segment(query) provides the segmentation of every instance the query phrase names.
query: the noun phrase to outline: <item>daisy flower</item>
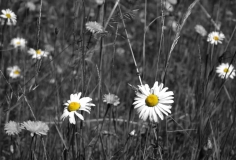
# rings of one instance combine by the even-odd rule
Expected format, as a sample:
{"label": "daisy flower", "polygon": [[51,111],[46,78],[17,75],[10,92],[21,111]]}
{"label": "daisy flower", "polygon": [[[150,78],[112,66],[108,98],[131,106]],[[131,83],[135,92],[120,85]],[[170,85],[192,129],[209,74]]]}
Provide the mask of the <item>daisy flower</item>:
{"label": "daisy flower", "polygon": [[207,31],[205,29],[202,25],[198,25],[198,23],[195,27],[195,31],[203,37],[207,35]]}
{"label": "daisy flower", "polygon": [[95,0],[98,5],[102,5],[104,2],[104,0]]}
{"label": "daisy flower", "polygon": [[170,2],[166,1],[164,1],[163,4],[165,8],[168,12],[173,12],[174,11],[174,7],[173,6]]}
{"label": "daisy flower", "polygon": [[66,117],[69,117],[69,121],[71,124],[75,124],[75,115],[81,119],[82,120],[84,120],[84,117],[79,113],[77,112],[80,110],[86,111],[86,112],[90,113],[91,107],[92,106],[96,106],[92,103],[89,103],[93,100],[89,97],[85,97],[81,98],[81,92],[80,92],[76,94],[71,94],[70,96],[70,100],[69,100],[63,105],[67,105],[66,106],[64,109],[64,111],[61,117],[62,121],[63,119],[63,122]]}
{"label": "daisy flower", "polygon": [[120,103],[119,99],[120,101],[119,97],[113,94],[108,93],[110,94],[105,94],[103,98],[103,102],[108,103],[106,104],[111,104],[115,106],[118,106],[116,105],[120,104]]}
{"label": "daisy flower", "polygon": [[7,10],[2,10],[2,15],[0,15],[1,17],[7,19],[7,23],[10,24],[16,25],[14,24],[16,24],[16,20],[17,18],[14,12],[13,12],[9,9],[5,9]]}
{"label": "daisy flower", "polygon": [[87,22],[86,25],[86,29],[93,33],[102,33],[104,30],[102,26],[98,23],[94,21],[95,22]]}
{"label": "daisy flower", "polygon": [[14,46],[14,48],[20,47],[21,49],[25,48],[27,41],[25,39],[21,38],[13,38],[10,43],[10,44]]}
{"label": "daisy flower", "polygon": [[220,64],[217,68],[216,66],[216,74],[217,72],[220,78],[225,78],[227,79],[228,77],[232,79],[234,78],[236,74],[235,75],[235,70],[233,66],[234,65],[229,65],[229,63],[224,63]]}
{"label": "daisy flower", "polygon": [[214,31],[210,33],[209,33],[207,41],[211,43],[212,44],[218,45],[216,44],[221,43],[222,43],[223,39],[225,38],[224,34],[219,32]]}
{"label": "daisy flower", "polygon": [[32,121],[28,120],[30,121],[24,122],[21,124],[22,129],[25,129],[29,131],[30,133],[31,131],[31,135],[32,137],[36,134],[41,136],[42,135],[47,135],[47,133],[49,129],[48,125],[45,123],[41,121]]}
{"label": "daisy flower", "polygon": [[31,56],[32,54],[32,58],[35,59],[41,59],[43,57],[47,57],[49,54],[49,52],[44,51],[40,49],[36,50],[35,50],[31,48],[30,48],[28,52]]}
{"label": "daisy flower", "polygon": [[12,67],[8,67],[7,70],[9,74],[10,77],[14,79],[15,78],[21,77],[21,70],[18,66],[14,66]]}
{"label": "daisy flower", "polygon": [[172,91],[168,91],[167,93],[168,88],[167,87],[163,88],[163,84],[158,85],[158,82],[155,82],[153,87],[150,89],[148,84],[138,86],[139,90],[140,91],[136,92],[135,102],[133,104],[135,105],[134,109],[135,108],[139,114],[139,117],[145,121],[149,118],[150,121],[153,122],[159,122],[159,117],[162,121],[164,118],[163,114],[167,115],[172,112],[169,110],[171,109],[171,105],[174,101],[173,100],[174,96],[173,98],[174,93]]}
{"label": "daisy flower", "polygon": [[6,123],[4,127],[4,129],[8,135],[16,135],[20,133],[21,131],[21,129],[19,123],[12,121],[10,121]]}

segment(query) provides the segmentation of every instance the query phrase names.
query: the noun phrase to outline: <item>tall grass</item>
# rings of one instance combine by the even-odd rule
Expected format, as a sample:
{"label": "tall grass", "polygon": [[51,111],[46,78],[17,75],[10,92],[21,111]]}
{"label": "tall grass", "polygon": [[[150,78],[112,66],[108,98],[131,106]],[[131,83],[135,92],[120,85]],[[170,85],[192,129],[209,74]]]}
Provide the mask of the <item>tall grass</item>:
{"label": "tall grass", "polygon": [[[235,123],[236,111],[235,106],[236,86],[233,79],[220,78],[215,71],[218,65],[226,62],[235,66],[235,15],[234,11],[236,2],[230,1],[204,1],[196,0],[180,1],[173,5],[174,11],[169,13],[163,3],[168,0],[155,1],[127,0],[106,0],[104,4],[99,4],[95,1],[73,0],[68,1],[56,0],[16,1],[0,0],[0,10],[10,8],[17,16],[17,25],[8,26],[4,18],[0,18],[0,97],[0,159],[11,159],[52,160],[56,159],[67,160],[90,160],[94,159],[111,160],[125,159],[132,160],[147,160],[151,159],[170,160],[232,160],[236,158],[235,147]],[[171,108],[172,113],[159,123],[141,120],[133,106],[135,94],[138,85],[148,84],[152,86],[155,81],[161,82],[174,93],[174,103]],[[70,94],[81,92],[83,97],[91,97],[96,106],[92,107],[91,113],[81,112],[85,120],[76,119],[76,124],[70,124],[68,118],[63,121],[60,118],[63,112],[65,102],[70,98]],[[50,129],[47,135],[35,135],[31,137],[29,132],[24,130],[17,135],[9,136],[4,130],[4,125],[11,120],[21,123],[28,120],[37,121],[42,121],[48,124]],[[196,33],[194,28],[197,23],[203,25],[209,33],[213,31],[222,31],[226,37],[222,44],[214,45],[207,42],[207,37],[203,37]],[[29,48],[40,49],[50,52],[50,57],[39,59],[32,59],[27,52]],[[103,26],[103,33],[91,33],[85,28],[88,21],[95,21]],[[14,48],[9,42],[16,37],[24,38],[28,41],[26,49]],[[117,106],[103,102],[104,94],[116,94],[120,98],[120,102]],[[10,77],[7,68],[17,64],[21,69],[22,77],[14,79]],[[178,24],[175,30],[172,25],[173,20]],[[32,3],[36,8],[29,8],[28,2]]]}

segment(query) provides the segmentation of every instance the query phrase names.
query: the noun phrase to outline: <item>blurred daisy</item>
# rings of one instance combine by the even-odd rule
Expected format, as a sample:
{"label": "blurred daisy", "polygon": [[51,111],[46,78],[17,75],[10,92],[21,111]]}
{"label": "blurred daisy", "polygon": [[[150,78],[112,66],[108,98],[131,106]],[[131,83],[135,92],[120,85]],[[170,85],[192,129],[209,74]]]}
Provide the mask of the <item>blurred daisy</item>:
{"label": "blurred daisy", "polygon": [[104,2],[104,0],[95,0],[98,5],[102,5]]}
{"label": "blurred daisy", "polygon": [[131,137],[132,136],[136,136],[136,131],[134,130],[129,133]]}
{"label": "blurred daisy", "polygon": [[195,31],[201,35],[203,37],[207,35],[207,31],[205,29],[202,25],[198,25],[198,23],[195,27]]}
{"label": "blurred daisy", "polygon": [[13,121],[9,121],[9,122],[5,124],[4,129],[8,135],[16,135],[20,133],[21,131],[21,129],[19,123]]}
{"label": "blurred daisy", "polygon": [[49,129],[48,125],[45,123],[41,121],[32,121],[28,120],[30,121],[24,122],[21,124],[22,129],[25,129],[29,131],[30,133],[31,131],[31,135],[32,137],[36,134],[41,136],[42,135],[47,135],[47,133]]}
{"label": "blurred daisy", "polygon": [[93,100],[89,97],[85,97],[81,98],[81,92],[80,92],[76,94],[71,94],[70,96],[70,100],[69,100],[63,105],[67,105],[66,106],[64,109],[64,111],[61,117],[62,121],[63,119],[63,122],[66,117],[69,117],[69,121],[71,124],[75,124],[76,123],[75,119],[75,115],[81,119],[82,120],[84,120],[84,117],[79,113],[76,111],[82,110],[87,112],[90,113],[91,107],[92,106],[96,106],[92,103],[89,103]]}
{"label": "blurred daisy", "polygon": [[94,21],[95,22],[87,22],[86,25],[86,29],[93,33],[102,33],[103,31],[103,27],[98,23]]}
{"label": "blurred daisy", "polygon": [[2,15],[0,15],[1,17],[7,19],[7,23],[15,25],[17,21],[16,20],[17,17],[16,17],[15,13],[10,10],[11,9],[5,9],[7,10],[2,10]]}
{"label": "blurred daisy", "polygon": [[173,12],[174,11],[174,7],[173,6],[170,2],[166,1],[164,1],[163,4],[165,8],[168,12]]}
{"label": "blurred daisy", "polygon": [[119,99],[120,101],[119,97],[113,94],[108,93],[110,94],[105,94],[103,98],[103,102],[108,103],[106,104],[111,104],[115,106],[118,106],[116,105],[120,104],[120,103]]}
{"label": "blurred daisy", "polygon": [[219,32],[214,31],[210,33],[209,33],[207,41],[211,43],[212,44],[218,45],[216,44],[221,43],[222,43],[222,42],[225,37],[223,33],[219,33]]}
{"label": "blurred daisy", "polygon": [[35,59],[41,59],[43,57],[47,57],[49,54],[49,52],[44,51],[40,49],[36,50],[35,50],[31,48],[30,48],[28,52],[31,56],[32,54],[32,58]]}
{"label": "blurred daisy", "polygon": [[163,112],[166,116],[167,115],[172,112],[169,110],[171,109],[171,105],[174,101],[173,100],[174,96],[173,98],[174,93],[171,91],[165,92],[169,89],[167,87],[163,88],[163,84],[161,83],[158,87],[158,82],[155,82],[153,87],[150,90],[149,85],[145,84],[145,85],[138,86],[139,90],[140,91],[136,92],[135,102],[133,104],[136,106],[133,108],[137,109],[138,114],[139,112],[139,117],[145,121],[149,118],[150,121],[153,122],[159,122],[159,117],[162,121],[164,119]]}
{"label": "blurred daisy", "polygon": [[220,64],[217,68],[216,66],[216,74],[217,72],[220,78],[225,78],[227,79],[228,77],[232,79],[235,77],[235,70],[233,66],[231,64],[229,67],[229,63],[224,63]]}
{"label": "blurred daisy", "polygon": [[20,47],[21,49],[25,48],[27,41],[25,39],[21,38],[14,38],[12,39],[10,44],[14,46],[14,48]]}
{"label": "blurred daisy", "polygon": [[8,67],[7,70],[9,74],[10,77],[14,79],[15,78],[21,77],[21,70],[18,66],[14,66],[12,67]]}
{"label": "blurred daisy", "polygon": [[31,11],[35,11],[36,10],[36,6],[33,2],[29,1],[27,3],[26,1],[25,7],[29,9]]}

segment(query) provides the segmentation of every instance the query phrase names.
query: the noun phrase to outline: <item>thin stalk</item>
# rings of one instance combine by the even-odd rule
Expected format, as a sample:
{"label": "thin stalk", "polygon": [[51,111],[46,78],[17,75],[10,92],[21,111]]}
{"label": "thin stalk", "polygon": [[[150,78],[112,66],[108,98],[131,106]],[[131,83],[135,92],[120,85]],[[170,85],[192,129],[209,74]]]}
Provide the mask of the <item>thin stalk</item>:
{"label": "thin stalk", "polygon": [[143,42],[143,66],[142,77],[144,80],[145,77],[145,75],[146,61],[145,51],[146,52],[145,50],[146,46],[145,39],[146,41],[146,37],[147,25],[146,27],[147,19],[147,0],[145,0],[145,18],[144,27]]}
{"label": "thin stalk", "polygon": [[[165,20],[163,8],[163,4],[162,0],[161,1],[161,37],[159,45],[159,50],[157,60],[157,65],[155,77],[155,82],[157,79],[157,78],[159,67],[159,61],[162,50],[162,48],[164,41],[164,24]],[[157,1],[157,6],[159,2],[160,1]],[[158,34],[158,31],[157,32]]]}
{"label": "thin stalk", "polygon": [[126,26],[124,21],[123,14],[121,10],[120,5],[118,5],[120,13],[121,18],[125,32],[127,39],[128,44],[131,52],[134,63],[136,70],[136,72],[137,74],[141,85],[143,85],[142,82],[140,75],[140,73],[135,59],[132,47],[129,39],[127,29],[126,31]]}

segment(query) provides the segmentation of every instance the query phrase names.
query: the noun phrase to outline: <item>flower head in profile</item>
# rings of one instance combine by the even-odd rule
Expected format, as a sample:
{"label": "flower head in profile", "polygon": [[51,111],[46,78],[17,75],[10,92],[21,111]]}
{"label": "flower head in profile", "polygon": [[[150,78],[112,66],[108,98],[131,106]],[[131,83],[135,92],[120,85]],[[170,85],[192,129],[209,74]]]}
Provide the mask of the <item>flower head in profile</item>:
{"label": "flower head in profile", "polygon": [[30,48],[28,52],[31,56],[32,54],[32,58],[35,59],[41,59],[43,57],[48,57],[49,53],[49,52],[41,50],[42,49],[35,50],[31,48]]}
{"label": "flower head in profile", "polygon": [[102,33],[104,31],[103,26],[96,22],[95,21],[93,22],[89,21],[91,22],[87,22],[86,25],[86,29],[93,33]]}
{"label": "flower head in profile", "polygon": [[163,114],[167,115],[172,112],[169,110],[172,108],[171,105],[174,101],[173,100],[174,96],[173,98],[174,93],[171,91],[166,91],[169,89],[166,87],[163,88],[163,84],[158,85],[158,82],[156,81],[151,89],[150,90],[149,85],[145,84],[145,85],[138,86],[139,91],[136,92],[135,102],[133,104],[135,105],[134,109],[135,108],[139,114],[139,117],[145,121],[149,118],[150,121],[153,122],[159,122],[159,117],[162,121],[164,118]]}
{"label": "flower head in profile", "polygon": [[216,44],[221,43],[223,42],[221,41],[223,41],[225,37],[224,34],[219,32],[214,31],[208,34],[208,36],[207,41],[211,43],[212,44],[218,45]]}
{"label": "flower head in profile", "polygon": [[207,31],[205,29],[202,25],[198,25],[198,23],[195,27],[195,31],[203,37],[207,35]]}
{"label": "flower head in profile", "polygon": [[174,10],[174,8],[172,4],[168,1],[165,1],[164,0],[163,5],[168,12],[173,12]]}
{"label": "flower head in profile", "polygon": [[10,121],[6,123],[4,127],[4,129],[8,135],[16,135],[20,133],[21,131],[21,129],[20,124],[14,121]]}
{"label": "flower head in profile", "polygon": [[32,137],[36,134],[41,136],[42,135],[47,135],[47,133],[49,130],[49,128],[47,124],[41,121],[29,121],[31,120],[24,122],[21,124],[22,129],[25,129],[29,131],[30,133],[31,131],[31,135]]}
{"label": "flower head in profile", "polygon": [[7,23],[10,24],[11,24],[15,25],[17,21],[16,20],[17,18],[14,12],[13,12],[9,9],[5,9],[7,10],[2,10],[2,15],[0,15],[2,18],[7,19]]}
{"label": "flower head in profile", "polygon": [[118,106],[116,105],[120,104],[120,100],[119,97],[113,94],[108,93],[110,94],[105,94],[103,98],[103,102],[104,102],[108,104],[113,104],[111,105]]}
{"label": "flower head in profile", "polygon": [[18,48],[18,47],[22,49],[25,48],[27,41],[25,39],[21,38],[14,38],[12,39],[10,44],[14,46],[14,48]]}
{"label": "flower head in profile", "polygon": [[70,100],[69,100],[63,105],[67,105],[66,106],[64,109],[64,111],[61,117],[62,121],[63,119],[63,122],[66,117],[69,117],[69,121],[71,124],[75,124],[76,123],[75,119],[75,115],[81,119],[82,120],[84,120],[84,117],[79,113],[77,112],[80,110],[85,111],[89,113],[90,113],[91,107],[91,106],[95,106],[92,102],[91,104],[92,99],[89,97],[85,97],[81,98],[81,92],[80,92],[76,94],[71,94],[70,96]]}
{"label": "flower head in profile", "polygon": [[218,73],[219,77],[222,78],[227,78],[225,79],[229,78],[233,79],[234,78],[236,74],[235,75],[235,70],[233,66],[234,65],[229,65],[229,63],[224,63],[220,64],[217,68],[216,66],[216,73]]}
{"label": "flower head in profile", "polygon": [[104,2],[104,0],[95,0],[98,5],[102,5]]}
{"label": "flower head in profile", "polygon": [[14,66],[12,67],[8,67],[7,70],[9,74],[10,77],[14,79],[15,78],[21,77],[21,70],[18,66]]}

